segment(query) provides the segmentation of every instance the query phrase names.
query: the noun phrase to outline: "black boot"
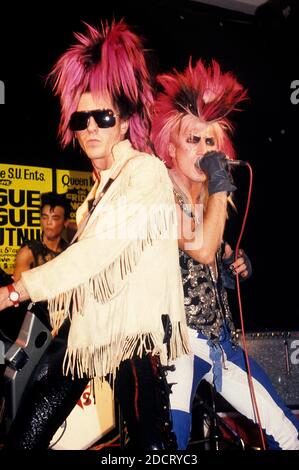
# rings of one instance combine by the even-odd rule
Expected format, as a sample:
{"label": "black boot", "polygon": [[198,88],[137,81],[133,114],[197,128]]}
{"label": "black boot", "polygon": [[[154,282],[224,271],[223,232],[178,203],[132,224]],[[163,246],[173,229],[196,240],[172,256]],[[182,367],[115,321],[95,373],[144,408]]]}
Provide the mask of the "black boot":
{"label": "black boot", "polygon": [[141,358],[136,357],[121,363],[116,379],[116,392],[127,428],[130,440],[128,447],[132,449],[145,452],[149,451],[164,450],[168,451],[177,449],[176,439],[172,429],[171,417],[169,407],[169,396],[170,390],[166,380],[164,370],[160,363],[160,358],[149,354]]}

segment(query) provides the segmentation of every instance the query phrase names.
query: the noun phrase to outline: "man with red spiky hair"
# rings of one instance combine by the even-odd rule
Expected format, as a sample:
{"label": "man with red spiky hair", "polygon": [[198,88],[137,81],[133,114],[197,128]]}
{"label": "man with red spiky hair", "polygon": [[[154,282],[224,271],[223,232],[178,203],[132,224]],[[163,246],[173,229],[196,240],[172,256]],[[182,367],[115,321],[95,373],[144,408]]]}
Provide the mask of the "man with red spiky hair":
{"label": "man with red spiky hair", "polygon": [[[152,137],[156,153],[168,167],[179,209],[178,213],[183,225],[179,235],[180,262],[185,298],[185,309],[192,354],[180,357],[175,362],[175,370],[168,373],[167,380],[173,385],[170,397],[174,430],[177,438],[179,450],[187,447],[190,434],[192,405],[198,384],[205,378],[235,409],[250,419],[256,421],[252,404],[243,350],[237,344],[233,322],[227,299],[226,287],[235,288],[234,276],[237,272],[245,280],[251,272],[249,261],[243,250],[239,251],[237,260],[230,246],[222,241],[226,218],[228,194],[236,190],[228,171],[227,158],[234,159],[235,155],[230,135],[232,126],[229,115],[246,96],[246,92],[231,73],[223,73],[215,60],[208,68],[200,60],[193,66],[191,60],[183,73],[177,72],[161,75],[158,80],[163,89],[157,96],[153,118]],[[280,398],[261,367],[250,358],[250,365],[260,418],[270,449],[299,449],[298,433],[299,424],[297,419]],[[191,224],[189,232],[184,231],[187,218]]]}
{"label": "man with red spiky hair", "polygon": [[47,299],[52,326],[56,331],[70,319],[67,348],[57,348],[60,338],[58,334],[34,374],[27,398],[22,404],[8,437],[6,447],[10,449],[46,449],[54,433],[75,405],[89,380],[103,380],[108,374],[113,380],[118,372],[120,378],[116,387],[134,446],[141,450],[172,448],[165,437],[170,426],[168,412],[168,391],[161,364],[167,364],[167,356],[173,359],[188,351],[188,347],[177,249],[175,208],[172,186],[163,163],[152,154],[149,144],[150,114],[153,101],[150,79],[140,38],[122,21],[110,25],[104,23],[99,30],[86,24],[86,33],[75,33],[76,43],[60,57],[49,77],[61,103],[60,139],[63,147],[76,140],[92,164],[96,183],[77,213],[78,239],[58,257],[40,267],[22,273],[21,279],[9,286],[0,289],[0,308],[9,307],[29,298],[35,302]]}

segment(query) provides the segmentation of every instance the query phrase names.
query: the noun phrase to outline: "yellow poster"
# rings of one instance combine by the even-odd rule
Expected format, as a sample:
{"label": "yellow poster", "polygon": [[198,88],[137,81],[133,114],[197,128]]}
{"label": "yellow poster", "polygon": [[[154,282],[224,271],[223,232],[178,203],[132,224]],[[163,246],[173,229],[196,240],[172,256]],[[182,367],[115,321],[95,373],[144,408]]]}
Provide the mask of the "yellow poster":
{"label": "yellow poster", "polygon": [[5,164],[0,163],[0,267],[10,275],[14,269],[14,262],[16,254],[25,239],[37,239],[40,235],[40,194],[44,192],[52,191],[52,169],[40,167],[24,166]]}
{"label": "yellow poster", "polygon": [[75,221],[75,216],[77,208],[83,203],[90,190],[94,184],[91,172],[81,171],[66,170],[62,170],[58,169],[56,172],[56,187],[58,193],[67,193],[67,197],[70,201],[71,207],[71,212],[70,216],[71,220]]}

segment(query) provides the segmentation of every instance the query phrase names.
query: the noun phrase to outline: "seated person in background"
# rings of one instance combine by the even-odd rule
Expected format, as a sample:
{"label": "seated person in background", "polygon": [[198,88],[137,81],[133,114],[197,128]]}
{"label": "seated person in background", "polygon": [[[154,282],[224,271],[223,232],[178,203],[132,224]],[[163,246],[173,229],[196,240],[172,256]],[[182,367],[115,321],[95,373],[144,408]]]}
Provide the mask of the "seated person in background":
{"label": "seated person in background", "polygon": [[63,232],[70,214],[70,203],[64,194],[58,194],[54,192],[49,192],[41,195],[41,218],[42,234],[40,240],[26,240],[16,256],[15,270],[13,276],[15,281],[20,279],[21,273],[28,270],[41,265],[52,259],[62,252],[69,245],[62,237]]}

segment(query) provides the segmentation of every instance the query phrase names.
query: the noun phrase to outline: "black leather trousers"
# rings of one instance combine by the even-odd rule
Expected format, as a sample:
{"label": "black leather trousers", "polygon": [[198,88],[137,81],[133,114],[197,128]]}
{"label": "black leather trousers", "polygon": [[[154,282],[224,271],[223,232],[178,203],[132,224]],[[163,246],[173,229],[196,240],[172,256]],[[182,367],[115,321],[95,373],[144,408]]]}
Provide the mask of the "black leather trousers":
{"label": "black leather trousers", "polygon": [[88,379],[73,379],[69,376],[62,375],[62,365],[66,347],[69,324],[66,322],[61,328],[58,335],[54,338],[49,347],[42,357],[29,382],[16,417],[6,438],[4,449],[27,450],[46,450],[48,447],[52,438],[56,431],[62,424],[76,404],[88,383]]}

